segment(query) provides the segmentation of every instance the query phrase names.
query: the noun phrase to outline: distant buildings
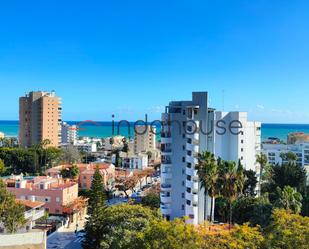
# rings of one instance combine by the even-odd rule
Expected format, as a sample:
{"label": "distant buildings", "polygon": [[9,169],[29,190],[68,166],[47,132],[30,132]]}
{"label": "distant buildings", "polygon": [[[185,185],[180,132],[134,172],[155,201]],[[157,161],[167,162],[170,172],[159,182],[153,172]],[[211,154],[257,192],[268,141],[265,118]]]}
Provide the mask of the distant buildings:
{"label": "distant buildings", "polygon": [[[88,164],[76,164],[76,165],[79,169],[78,184],[79,188],[84,189],[90,189],[94,173],[97,166],[99,166],[100,172],[103,178],[103,182],[105,187],[107,188],[111,188],[114,183],[115,179],[115,167],[113,164],[107,163],[92,163]],[[61,170],[70,168],[73,165],[61,165],[54,167],[47,170],[46,173],[49,176],[55,178],[61,178]]]}
{"label": "distant buildings", "polygon": [[19,141],[22,147],[29,147],[37,144],[47,139],[51,142],[51,146],[57,147],[61,142],[61,114],[62,110],[61,105],[61,99],[57,97],[55,92],[54,91],[50,92],[31,92],[27,94],[19,99]]}
{"label": "distant buildings", "polygon": [[170,102],[166,108],[166,112],[162,114],[162,121],[164,124],[161,131],[161,151],[162,155],[161,170],[161,212],[168,219],[172,219],[185,216],[189,217],[188,223],[197,224],[203,222],[210,214],[210,200],[208,196],[205,201],[204,188],[201,187],[197,173],[196,166],[198,162],[198,152],[209,151],[225,160],[241,161],[245,168],[256,170],[255,155],[260,151],[260,122],[247,122],[247,114],[242,112],[233,112],[229,113],[221,112],[217,112],[213,109],[208,107],[208,99],[207,92],[193,92],[191,101],[176,101]]}
{"label": "distant buildings", "polygon": [[73,145],[77,143],[78,135],[77,126],[75,125],[70,126],[70,125],[65,122],[62,122],[61,129],[61,140],[62,144],[71,144]]}
{"label": "distant buildings", "polygon": [[148,155],[146,154],[141,153],[132,155],[128,155],[125,153],[121,153],[120,156],[122,164],[122,168],[126,169],[143,170],[148,167]]}
{"label": "distant buildings", "polygon": [[134,148],[134,153],[137,154],[142,152],[146,152],[152,150],[154,150],[156,147],[156,128],[149,125],[145,126],[139,125],[141,126],[135,126]]}
{"label": "distant buildings", "polygon": [[82,143],[78,142],[73,146],[76,148],[81,152],[83,152],[92,153],[97,152],[97,144],[95,143]]}
{"label": "distant buildings", "polygon": [[282,159],[281,155],[289,152],[293,152],[297,157],[297,164],[301,166],[309,165],[309,143],[298,143],[294,144],[263,144],[262,147],[262,152],[267,155],[268,160],[268,164],[269,163],[274,165],[278,163],[279,164],[285,163],[287,162]]}
{"label": "distant buildings", "polygon": [[304,132],[293,132],[288,134],[287,142],[288,144],[303,143],[309,143],[309,134],[305,134]]}

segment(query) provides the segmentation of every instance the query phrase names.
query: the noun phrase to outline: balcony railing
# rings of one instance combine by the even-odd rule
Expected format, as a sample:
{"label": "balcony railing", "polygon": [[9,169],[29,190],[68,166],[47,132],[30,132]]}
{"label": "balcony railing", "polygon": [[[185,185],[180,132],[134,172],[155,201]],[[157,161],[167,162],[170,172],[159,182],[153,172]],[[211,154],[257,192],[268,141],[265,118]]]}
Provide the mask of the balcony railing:
{"label": "balcony railing", "polygon": [[162,132],[161,135],[162,138],[170,138],[171,136],[171,132]]}
{"label": "balcony railing", "polygon": [[171,184],[161,184],[161,188],[171,188]]}

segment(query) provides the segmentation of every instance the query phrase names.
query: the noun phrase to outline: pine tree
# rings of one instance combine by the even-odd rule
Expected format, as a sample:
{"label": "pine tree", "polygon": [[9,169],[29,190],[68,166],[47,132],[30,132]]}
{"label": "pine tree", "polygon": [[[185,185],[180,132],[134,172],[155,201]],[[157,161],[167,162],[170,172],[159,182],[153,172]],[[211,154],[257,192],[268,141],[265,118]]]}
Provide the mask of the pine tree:
{"label": "pine tree", "polygon": [[104,234],[106,234],[106,230],[108,225],[106,222],[107,214],[106,195],[102,176],[99,170],[98,165],[93,176],[92,187],[91,185],[90,194],[88,208],[88,217],[87,222],[85,228],[86,234],[83,242],[82,243],[84,249],[99,249],[101,241],[104,239]]}

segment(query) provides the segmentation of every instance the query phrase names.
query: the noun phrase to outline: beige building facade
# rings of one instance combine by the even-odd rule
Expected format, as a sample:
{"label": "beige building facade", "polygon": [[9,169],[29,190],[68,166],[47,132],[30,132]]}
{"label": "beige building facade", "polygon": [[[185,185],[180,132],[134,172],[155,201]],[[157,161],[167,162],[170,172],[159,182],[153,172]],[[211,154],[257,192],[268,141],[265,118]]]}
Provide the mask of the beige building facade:
{"label": "beige building facade", "polygon": [[29,147],[37,144],[45,140],[50,140],[50,146],[58,147],[61,142],[61,114],[62,110],[61,105],[61,99],[57,97],[55,92],[53,91],[51,92],[31,92],[27,94],[19,99],[19,122],[20,120],[19,129],[19,139],[21,146],[25,147]]}

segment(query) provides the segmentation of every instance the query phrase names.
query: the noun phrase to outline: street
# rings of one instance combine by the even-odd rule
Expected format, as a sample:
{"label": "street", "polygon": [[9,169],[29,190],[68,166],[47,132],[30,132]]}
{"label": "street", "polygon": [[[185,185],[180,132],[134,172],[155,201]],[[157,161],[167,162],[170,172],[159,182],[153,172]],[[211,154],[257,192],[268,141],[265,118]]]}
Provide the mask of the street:
{"label": "street", "polygon": [[47,238],[47,249],[81,249],[81,243],[82,237],[77,237],[77,235],[73,232],[56,232]]}

